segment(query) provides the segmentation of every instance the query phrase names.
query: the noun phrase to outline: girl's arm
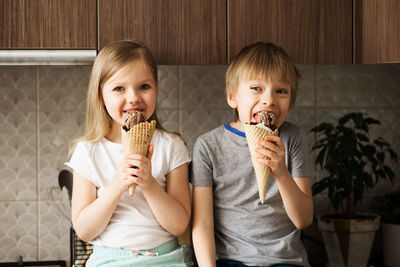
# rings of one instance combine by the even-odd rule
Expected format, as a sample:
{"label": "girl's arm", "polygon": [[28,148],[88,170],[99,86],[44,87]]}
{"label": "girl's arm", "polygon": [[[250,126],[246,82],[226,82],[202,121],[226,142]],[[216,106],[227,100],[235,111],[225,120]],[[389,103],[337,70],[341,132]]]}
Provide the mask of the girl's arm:
{"label": "girl's arm", "polygon": [[134,170],[132,167],[132,158],[128,156],[119,164],[114,177],[110,183],[105,188],[101,195],[97,198],[97,189],[95,185],[76,172],[74,171],[73,185],[72,204],[71,213],[72,211],[72,220],[73,226],[79,238],[86,241],[90,241],[102,233],[107,226],[117,206],[122,194],[127,191],[130,185],[136,180],[131,174]]}
{"label": "girl's arm", "polygon": [[120,198],[120,195],[115,194],[115,188],[114,183],[110,183],[105,189],[102,195],[96,198],[96,186],[86,179],[74,171],[73,178],[72,209],[71,207],[72,219],[72,223],[75,231],[79,238],[85,241],[89,241],[93,239],[103,232],[109,222],[110,219]]}
{"label": "girl's arm", "polygon": [[191,206],[190,193],[188,181],[188,164],[186,163],[171,171],[167,176],[167,183],[166,192],[154,178],[150,180],[152,184],[149,185],[142,189],[143,192],[152,210],[152,211],[160,225],[170,233],[177,236],[183,233],[188,226],[191,214]]}
{"label": "girl's arm", "polygon": [[198,264],[200,267],[205,266],[211,266],[211,267],[216,265],[215,247],[214,229],[213,214],[213,208],[212,187],[201,187],[195,186],[193,190],[193,228],[192,232],[193,244]]}
{"label": "girl's arm", "polygon": [[277,182],[286,212],[291,220],[298,229],[302,229],[308,226],[312,223],[313,215],[313,205],[311,187],[310,178],[293,178],[288,169],[285,163],[285,149],[281,139],[277,136],[267,136],[264,141],[259,141],[256,150],[256,152],[267,157],[268,159],[258,158],[259,162],[271,168],[271,173]]}

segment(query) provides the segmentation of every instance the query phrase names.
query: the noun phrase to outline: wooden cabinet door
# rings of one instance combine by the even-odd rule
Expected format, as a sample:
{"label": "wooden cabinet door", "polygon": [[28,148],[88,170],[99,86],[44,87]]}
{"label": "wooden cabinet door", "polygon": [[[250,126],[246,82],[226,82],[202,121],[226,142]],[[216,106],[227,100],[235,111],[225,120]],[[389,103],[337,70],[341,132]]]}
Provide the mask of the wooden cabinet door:
{"label": "wooden cabinet door", "polygon": [[36,48],[62,49],[87,48],[96,49],[96,0],[1,0],[0,5],[1,27],[0,32],[1,48],[8,49],[21,48],[25,49]]}
{"label": "wooden cabinet door", "polygon": [[99,49],[111,42],[124,39],[140,41],[147,45],[152,52],[158,64],[227,64],[226,41],[226,1],[216,0],[120,0],[113,1],[105,0],[99,0],[98,10]]}
{"label": "wooden cabinet door", "polygon": [[368,63],[396,63],[400,62],[400,0],[355,0],[355,64]]}
{"label": "wooden cabinet door", "polygon": [[229,61],[243,46],[259,41],[272,42],[284,48],[296,63],[305,64],[337,64],[352,63],[352,0],[228,0],[228,57]]}

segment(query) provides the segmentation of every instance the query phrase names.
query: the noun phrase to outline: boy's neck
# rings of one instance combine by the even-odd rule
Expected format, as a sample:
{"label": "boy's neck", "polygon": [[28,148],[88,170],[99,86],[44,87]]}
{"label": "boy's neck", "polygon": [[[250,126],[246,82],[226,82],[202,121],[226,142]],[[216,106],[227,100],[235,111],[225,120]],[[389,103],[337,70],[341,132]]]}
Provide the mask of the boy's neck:
{"label": "boy's neck", "polygon": [[235,121],[230,123],[229,122],[229,126],[233,128],[242,132],[244,132],[244,128],[242,122],[240,121]]}

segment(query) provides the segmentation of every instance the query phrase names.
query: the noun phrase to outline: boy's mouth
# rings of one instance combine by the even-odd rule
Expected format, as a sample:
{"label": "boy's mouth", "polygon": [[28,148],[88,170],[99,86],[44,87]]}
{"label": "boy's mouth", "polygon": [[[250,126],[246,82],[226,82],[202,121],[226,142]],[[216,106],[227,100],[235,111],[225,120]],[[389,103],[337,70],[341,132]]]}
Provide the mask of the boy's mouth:
{"label": "boy's mouth", "polygon": [[278,117],[279,116],[275,113],[271,111],[261,110],[263,111],[259,111],[255,113],[254,112],[251,122],[254,123],[261,123],[262,121],[267,115],[268,113],[271,117],[271,114],[276,120]]}

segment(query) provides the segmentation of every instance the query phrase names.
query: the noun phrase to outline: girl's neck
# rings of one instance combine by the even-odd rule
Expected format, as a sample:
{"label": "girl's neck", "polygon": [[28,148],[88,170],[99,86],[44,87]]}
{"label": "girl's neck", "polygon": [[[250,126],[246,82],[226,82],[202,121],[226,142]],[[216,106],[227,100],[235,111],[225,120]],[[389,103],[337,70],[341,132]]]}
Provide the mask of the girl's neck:
{"label": "girl's neck", "polygon": [[121,136],[121,127],[116,126],[118,125],[113,125],[109,132],[105,137],[109,140],[116,143],[122,143]]}

